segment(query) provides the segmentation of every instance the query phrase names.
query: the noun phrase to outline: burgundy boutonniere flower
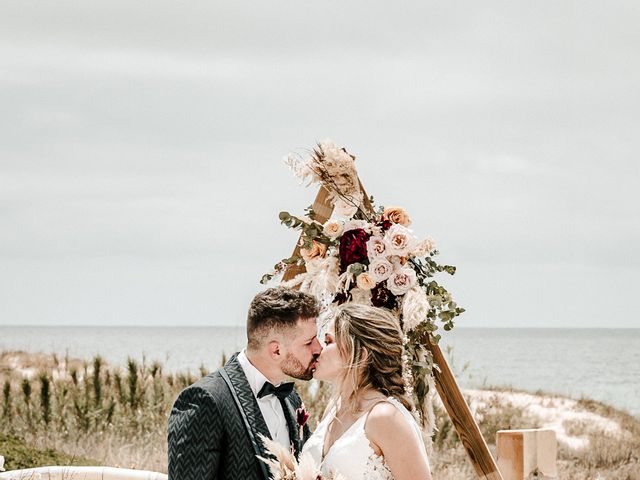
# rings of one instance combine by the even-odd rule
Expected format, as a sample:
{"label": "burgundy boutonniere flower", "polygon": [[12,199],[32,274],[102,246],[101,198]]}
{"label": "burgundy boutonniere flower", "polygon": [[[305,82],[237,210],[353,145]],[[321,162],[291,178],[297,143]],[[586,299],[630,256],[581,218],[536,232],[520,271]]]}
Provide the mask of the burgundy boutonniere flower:
{"label": "burgundy boutonniere flower", "polygon": [[303,404],[301,407],[296,410],[296,421],[299,427],[299,434],[300,438],[303,438],[303,429],[307,422],[309,418],[309,414],[308,414],[305,409]]}

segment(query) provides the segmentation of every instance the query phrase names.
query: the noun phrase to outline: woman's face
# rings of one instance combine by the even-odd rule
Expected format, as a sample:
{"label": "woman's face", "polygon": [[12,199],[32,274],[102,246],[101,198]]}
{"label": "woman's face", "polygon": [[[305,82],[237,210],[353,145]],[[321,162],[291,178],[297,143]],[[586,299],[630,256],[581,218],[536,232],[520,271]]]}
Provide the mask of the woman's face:
{"label": "woman's face", "polygon": [[344,367],[343,361],[335,341],[335,325],[332,320],[324,336],[324,347],[317,361],[317,365],[313,377],[318,380],[330,382],[337,382]]}

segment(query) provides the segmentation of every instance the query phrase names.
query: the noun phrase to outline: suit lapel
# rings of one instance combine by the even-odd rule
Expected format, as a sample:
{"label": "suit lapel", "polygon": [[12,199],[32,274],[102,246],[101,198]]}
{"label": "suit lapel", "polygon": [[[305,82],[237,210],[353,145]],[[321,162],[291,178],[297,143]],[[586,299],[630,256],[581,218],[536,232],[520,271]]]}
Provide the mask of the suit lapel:
{"label": "suit lapel", "polygon": [[258,441],[262,456],[265,456],[264,448],[258,437],[258,433],[270,439],[271,435],[252,391],[242,368],[237,360],[237,354],[232,356],[224,367],[235,390],[240,403],[254,436]]}

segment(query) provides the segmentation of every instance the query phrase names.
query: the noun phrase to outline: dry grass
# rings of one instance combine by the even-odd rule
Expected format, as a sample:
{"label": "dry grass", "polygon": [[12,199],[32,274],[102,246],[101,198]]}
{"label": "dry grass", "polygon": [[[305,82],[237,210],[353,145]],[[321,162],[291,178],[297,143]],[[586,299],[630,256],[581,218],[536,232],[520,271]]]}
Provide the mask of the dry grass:
{"label": "dry grass", "polygon": [[[166,423],[173,402],[179,391],[208,372],[202,369],[196,373],[163,373],[162,364],[130,361],[122,368],[109,366],[98,357],[89,362],[51,356],[13,352],[0,354],[0,431],[41,451],[50,449],[78,458],[89,458],[102,465],[166,472]],[[561,479],[582,480],[640,480],[640,420],[588,399],[570,403],[577,409],[599,415],[618,424],[622,433],[603,432],[594,424],[582,419],[565,421],[562,426],[568,435],[586,437],[589,448],[572,449],[560,442],[558,467]],[[476,405],[474,414],[484,436],[493,452],[496,432],[500,429],[542,427],[544,422],[521,404],[509,401],[511,391],[497,390],[491,392],[483,391],[483,401]],[[466,454],[442,406],[436,405],[437,424],[431,463],[435,480],[462,480],[476,478]],[[310,426],[317,424],[326,406],[330,390],[321,383],[317,389],[307,382],[298,382],[298,389],[311,415]],[[536,397],[542,405],[555,406],[552,397],[539,392]],[[11,458],[6,458],[8,469],[14,468]],[[0,451],[4,447],[0,437]]]}

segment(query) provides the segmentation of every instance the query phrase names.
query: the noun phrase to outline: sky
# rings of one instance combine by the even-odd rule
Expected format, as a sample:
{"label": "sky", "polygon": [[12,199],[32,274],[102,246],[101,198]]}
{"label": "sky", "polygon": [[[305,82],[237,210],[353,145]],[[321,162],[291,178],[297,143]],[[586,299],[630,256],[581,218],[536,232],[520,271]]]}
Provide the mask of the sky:
{"label": "sky", "polygon": [[263,287],[257,281],[280,259],[289,255],[298,236],[279,224],[278,212],[300,213],[313,201],[317,189],[302,187],[281,161],[289,151],[304,155],[316,142],[329,137],[355,155],[361,181],[379,204],[404,206],[411,214],[416,235],[436,238],[442,262],[458,266],[457,275],[440,279],[467,311],[456,324],[463,327],[640,327],[640,302],[637,288],[640,271],[640,134],[640,5],[633,1],[486,2],[376,1],[138,1],[2,1],[0,9],[0,325],[243,325],[249,300]]}

